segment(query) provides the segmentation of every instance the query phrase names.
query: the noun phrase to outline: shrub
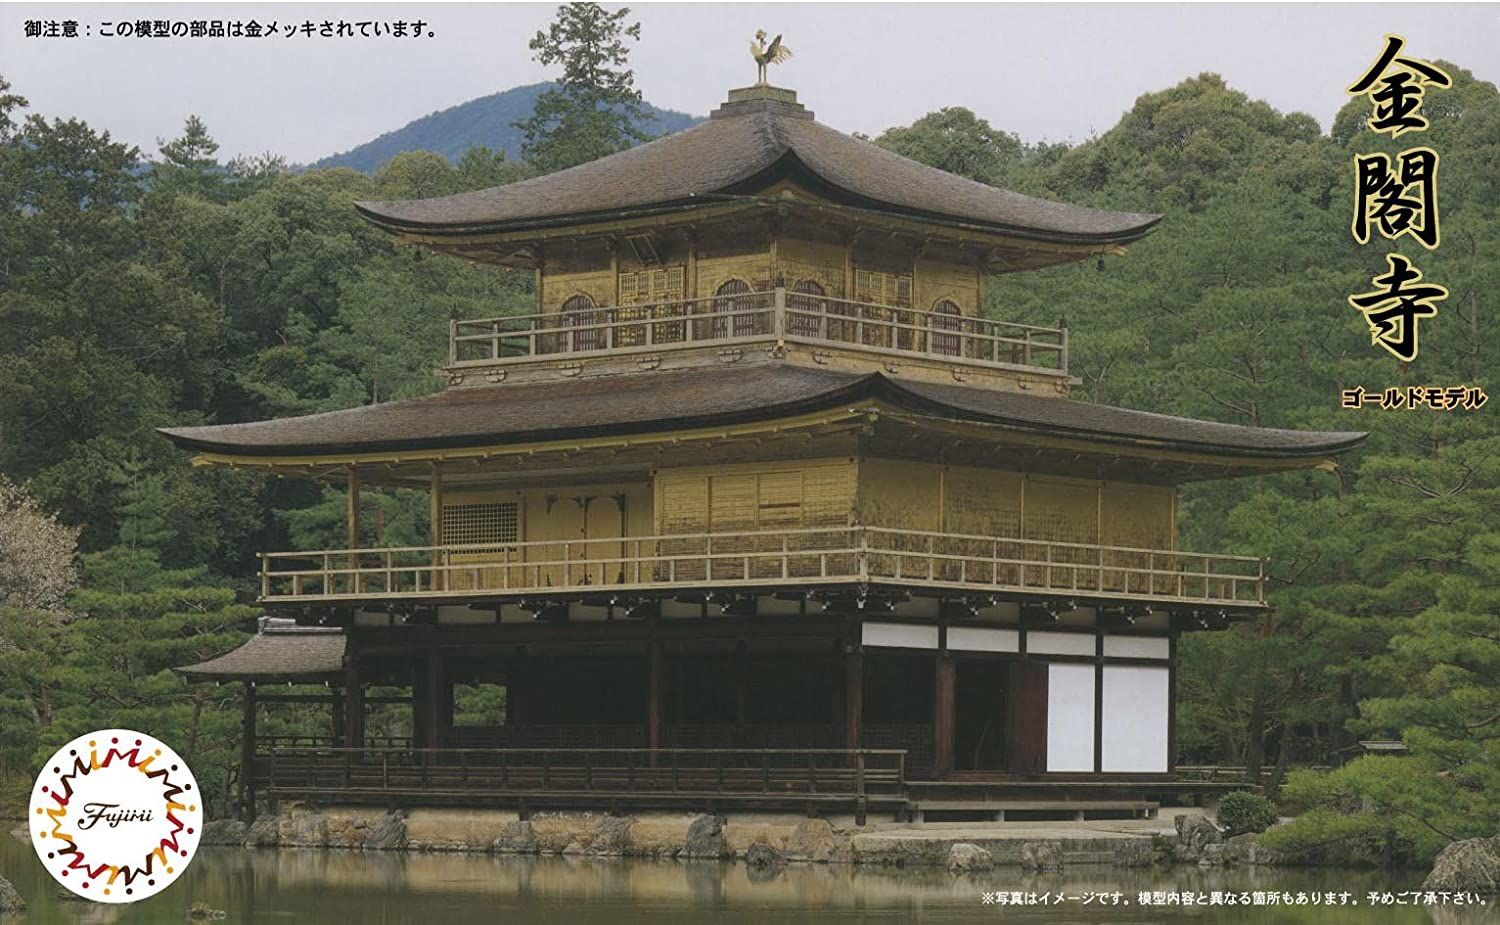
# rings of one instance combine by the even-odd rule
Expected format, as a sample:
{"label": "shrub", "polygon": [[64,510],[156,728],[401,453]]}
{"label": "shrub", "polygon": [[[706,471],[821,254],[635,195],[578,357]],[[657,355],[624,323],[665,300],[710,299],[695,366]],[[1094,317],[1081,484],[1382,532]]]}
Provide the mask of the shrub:
{"label": "shrub", "polygon": [[1217,821],[1228,836],[1263,832],[1277,822],[1278,815],[1274,804],[1266,798],[1247,791],[1239,791],[1226,794],[1220,801],[1217,812]]}

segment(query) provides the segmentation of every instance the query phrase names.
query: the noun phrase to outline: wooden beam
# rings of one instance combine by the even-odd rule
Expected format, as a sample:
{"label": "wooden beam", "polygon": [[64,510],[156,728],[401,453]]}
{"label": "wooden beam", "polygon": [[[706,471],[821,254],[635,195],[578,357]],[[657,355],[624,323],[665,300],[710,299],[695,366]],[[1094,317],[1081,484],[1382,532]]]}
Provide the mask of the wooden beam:
{"label": "wooden beam", "polygon": [[347,538],[347,548],[354,549],[360,548],[360,517],[361,495],[361,477],[357,466],[351,464],[347,469],[347,507],[346,516]]}

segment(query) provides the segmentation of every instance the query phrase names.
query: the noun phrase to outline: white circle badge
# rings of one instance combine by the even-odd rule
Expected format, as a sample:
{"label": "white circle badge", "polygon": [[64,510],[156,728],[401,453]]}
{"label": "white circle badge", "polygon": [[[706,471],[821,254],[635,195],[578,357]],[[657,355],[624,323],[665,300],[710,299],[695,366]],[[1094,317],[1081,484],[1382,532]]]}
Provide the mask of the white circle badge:
{"label": "white circle badge", "polygon": [[184,761],[173,750],[151,736],[129,730],[107,729],[84,735],[61,747],[45,765],[33,788],[28,819],[33,845],[44,866],[59,883],[82,898],[107,903],[130,903],[162,891],[180,876],[196,852],[203,820],[198,784]]}

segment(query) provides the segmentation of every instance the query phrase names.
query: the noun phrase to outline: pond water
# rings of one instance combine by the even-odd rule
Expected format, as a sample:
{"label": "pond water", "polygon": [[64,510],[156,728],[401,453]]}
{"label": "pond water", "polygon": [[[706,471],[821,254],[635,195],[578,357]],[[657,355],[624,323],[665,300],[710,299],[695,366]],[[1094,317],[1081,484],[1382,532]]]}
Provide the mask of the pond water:
{"label": "pond water", "polygon": [[[577,922],[619,925],[706,921],[738,923],[953,921],[1003,915],[1007,922],[1211,923],[1298,923],[1500,925],[1500,904],[1477,907],[1370,906],[1366,892],[1416,890],[1421,876],[1342,871],[1206,871],[1190,868],[1143,871],[1079,867],[1060,875],[1029,876],[1005,869],[974,877],[956,877],[941,871],[907,871],[833,865],[793,865],[763,874],[736,863],[544,858],[451,854],[204,848],[180,881],[151,899],[126,907],[62,900],[27,842],[0,836],[0,871],[31,905],[23,919],[3,919],[6,925],[48,923],[184,923],[195,900],[227,913],[226,922],[449,925]],[[1326,906],[1150,908],[1136,905],[1137,893],[1151,890],[1204,893],[1212,891],[1350,892],[1360,905]],[[1005,908],[983,903],[984,892],[1064,893],[1062,905]],[[1084,895],[1120,891],[1128,905],[1082,904]]]}

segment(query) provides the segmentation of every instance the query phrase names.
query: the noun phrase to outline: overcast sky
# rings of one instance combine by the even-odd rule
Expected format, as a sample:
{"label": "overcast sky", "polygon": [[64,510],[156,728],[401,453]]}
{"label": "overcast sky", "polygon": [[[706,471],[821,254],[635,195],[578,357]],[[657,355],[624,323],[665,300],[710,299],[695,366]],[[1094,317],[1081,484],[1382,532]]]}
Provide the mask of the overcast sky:
{"label": "overcast sky", "polygon": [[[1282,110],[1309,112],[1326,128],[1350,84],[1369,65],[1388,31],[1406,35],[1412,55],[1455,61],[1484,79],[1500,82],[1500,4],[962,4],[639,4],[632,5],[643,29],[631,57],[641,91],[656,105],[705,115],[730,88],[752,83],[756,72],[746,48],[756,28],[782,33],[796,57],[772,70],[775,83],[795,89],[822,122],[846,131],[878,132],[943,106],[962,105],[1028,140],[1080,140],[1112,126],[1137,97],[1207,70],[1220,73],[1235,87]],[[77,116],[155,154],[157,139],[173,137],[189,113],[202,115],[226,157],[270,150],[302,163],[349,148],[423,115],[490,93],[551,76],[532,60],[526,43],[550,18],[556,4],[208,4],[0,4],[0,72],[46,116]],[[128,19],[287,22],[425,20],[434,36],[420,39],[176,39],[101,37],[102,25]],[[73,19],[93,35],[72,40],[24,38],[25,21]]]}

